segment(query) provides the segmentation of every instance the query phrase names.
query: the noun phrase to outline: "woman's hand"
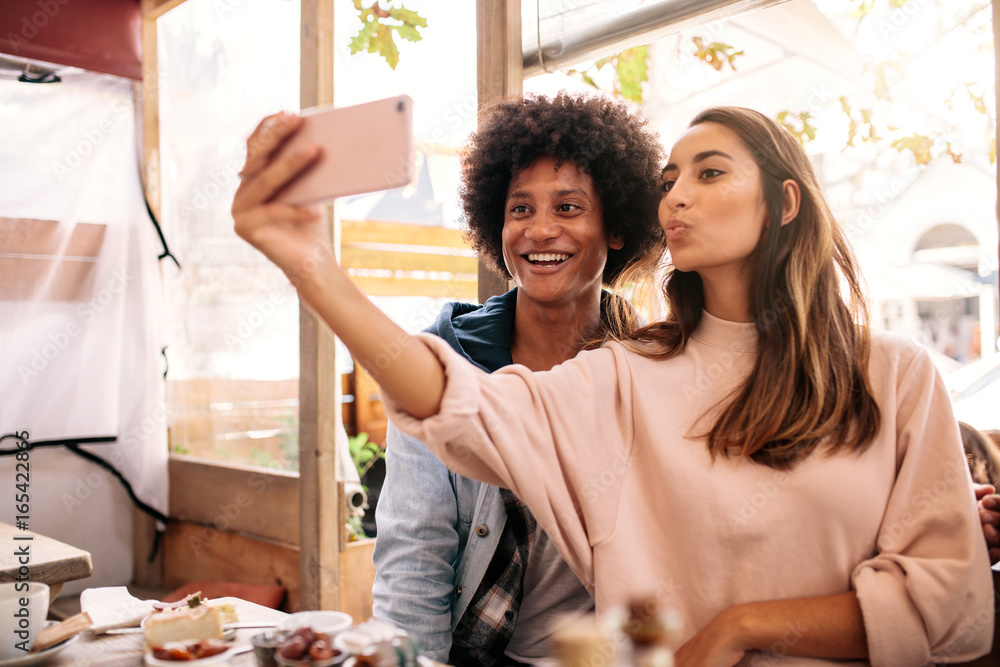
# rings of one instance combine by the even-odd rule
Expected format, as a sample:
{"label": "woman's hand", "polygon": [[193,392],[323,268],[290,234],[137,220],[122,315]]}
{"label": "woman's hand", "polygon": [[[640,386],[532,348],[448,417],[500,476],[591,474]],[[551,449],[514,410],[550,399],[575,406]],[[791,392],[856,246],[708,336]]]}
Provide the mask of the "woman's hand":
{"label": "woman's hand", "polygon": [[1000,559],[1000,495],[996,494],[995,488],[991,485],[974,484],[975,495],[978,502],[978,508],[984,534],[989,552],[989,557],[991,564],[996,564]]}
{"label": "woman's hand", "polygon": [[675,667],[730,667],[738,663],[744,656],[746,651],[741,647],[738,635],[738,621],[734,616],[735,608],[731,607],[720,613],[675,653]]}
{"label": "woman's hand", "polygon": [[322,207],[306,207],[289,205],[270,201],[275,194],[314,161],[320,152],[317,146],[308,145],[296,153],[273,161],[274,152],[301,126],[302,118],[284,112],[264,118],[248,139],[246,163],[240,175],[241,183],[236,192],[231,210],[236,233],[260,251],[285,272],[296,288],[314,276],[319,266],[334,259]]}
{"label": "woman's hand", "polygon": [[385,395],[394,399],[402,409],[421,419],[438,412],[445,385],[444,371],[439,360],[430,349],[409,335],[371,303],[336,263],[323,210],[271,202],[275,194],[319,156],[319,147],[307,145],[297,153],[274,159],[275,151],[300,127],[302,120],[293,114],[280,113],[264,119],[247,141],[247,158],[231,210],[236,233],[260,251],[283,271],[297,289],[301,300],[330,327],[358,360],[376,377]]}

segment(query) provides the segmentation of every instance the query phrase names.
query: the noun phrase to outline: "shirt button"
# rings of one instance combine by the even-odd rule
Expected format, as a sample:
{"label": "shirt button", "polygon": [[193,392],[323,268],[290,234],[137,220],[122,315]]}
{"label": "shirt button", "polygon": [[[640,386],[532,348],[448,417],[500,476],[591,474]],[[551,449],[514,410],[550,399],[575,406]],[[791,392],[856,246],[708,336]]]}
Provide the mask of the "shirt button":
{"label": "shirt button", "polygon": [[480,537],[484,537],[488,535],[489,531],[488,527],[484,524],[479,524],[476,528],[476,534]]}

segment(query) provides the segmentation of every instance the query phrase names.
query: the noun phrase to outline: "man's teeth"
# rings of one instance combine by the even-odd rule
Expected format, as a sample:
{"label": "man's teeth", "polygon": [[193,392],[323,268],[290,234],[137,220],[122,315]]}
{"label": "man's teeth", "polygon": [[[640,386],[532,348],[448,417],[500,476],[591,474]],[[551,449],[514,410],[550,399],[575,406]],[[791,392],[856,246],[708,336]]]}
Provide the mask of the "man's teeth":
{"label": "man's teeth", "polygon": [[534,254],[528,254],[527,257],[530,262],[551,262],[555,261],[559,262],[564,261],[569,258],[569,254],[541,253],[536,253]]}

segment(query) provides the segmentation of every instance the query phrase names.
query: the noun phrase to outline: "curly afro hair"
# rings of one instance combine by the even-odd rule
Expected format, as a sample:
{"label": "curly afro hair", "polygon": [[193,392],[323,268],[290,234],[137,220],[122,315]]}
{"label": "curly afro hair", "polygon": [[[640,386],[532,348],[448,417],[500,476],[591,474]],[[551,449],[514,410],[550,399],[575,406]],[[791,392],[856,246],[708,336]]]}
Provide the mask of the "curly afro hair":
{"label": "curly afro hair", "polygon": [[512,179],[541,156],[553,156],[559,164],[569,161],[591,176],[602,205],[605,232],[623,239],[625,245],[619,250],[610,249],[603,275],[604,285],[610,285],[621,272],[656,246],[662,235],[657,214],[660,199],[659,176],[665,156],[656,134],[648,128],[646,120],[623,103],[604,97],[573,95],[563,92],[550,99],[541,95],[504,99],[485,109],[480,116],[478,129],[471,136],[461,154],[462,176],[461,198],[469,243],[492,269],[509,279],[502,252],[502,232],[508,188]]}

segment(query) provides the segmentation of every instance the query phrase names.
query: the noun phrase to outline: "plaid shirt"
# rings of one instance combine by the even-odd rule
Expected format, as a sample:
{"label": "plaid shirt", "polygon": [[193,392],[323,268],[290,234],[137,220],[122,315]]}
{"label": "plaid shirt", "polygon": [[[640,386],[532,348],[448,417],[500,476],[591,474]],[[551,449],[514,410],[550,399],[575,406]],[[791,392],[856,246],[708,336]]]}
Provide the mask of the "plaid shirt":
{"label": "plaid shirt", "polygon": [[516,663],[503,655],[512,636],[517,621],[523,590],[524,573],[528,558],[529,536],[535,531],[535,521],[525,505],[508,489],[499,489],[507,516],[502,534],[493,557],[477,590],[454,631],[449,663],[458,667],[492,667]]}

